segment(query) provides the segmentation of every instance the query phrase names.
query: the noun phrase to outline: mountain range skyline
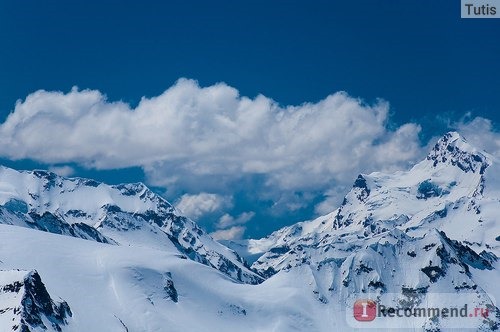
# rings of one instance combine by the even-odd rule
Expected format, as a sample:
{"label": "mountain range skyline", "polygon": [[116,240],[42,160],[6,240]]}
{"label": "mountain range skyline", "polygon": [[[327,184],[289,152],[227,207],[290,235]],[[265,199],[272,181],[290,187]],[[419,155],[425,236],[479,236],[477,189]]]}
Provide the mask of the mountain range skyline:
{"label": "mountain range skyline", "polygon": [[[89,177],[116,184],[132,181],[144,182],[219,239],[228,240],[263,236],[286,225],[326,213],[338,205],[349,188],[351,178],[362,172],[404,170],[421,157],[437,137],[424,141],[422,135],[423,127],[417,123],[408,123],[398,126],[391,125],[389,104],[381,99],[371,106],[343,92],[333,94],[316,103],[283,106],[263,95],[253,99],[243,96],[234,88],[222,83],[203,88],[196,80],[182,79],[158,97],[144,99],[134,108],[123,102],[110,101],[99,91],[74,88],[68,93],[41,90],[18,102],[14,110],[0,127],[1,140],[7,142],[0,149],[0,153],[9,158],[1,160],[6,166],[49,169],[59,174]],[[475,117],[448,124],[448,128],[456,128],[478,146],[496,156],[500,155],[500,136],[489,118]],[[46,127],[58,129],[49,131],[39,130]],[[99,119],[97,126],[92,123]]]}
{"label": "mountain range skyline", "polygon": [[460,19],[460,3],[420,1],[397,3],[363,0],[354,3],[334,1],[250,2],[159,1],[131,2],[78,0],[65,3],[52,0],[41,2],[29,0],[23,3],[8,1],[0,3],[0,66],[0,164],[17,169],[50,169],[61,175],[85,177],[109,183],[142,182],[174,204],[211,233],[228,240],[261,237],[290,224],[322,215],[339,205],[358,173],[405,170],[426,155],[429,145],[450,130],[460,131],[469,141],[496,156],[500,151],[498,87],[500,83],[499,44],[494,42],[500,32],[496,20]]}
{"label": "mountain range skyline", "polygon": [[0,235],[3,255],[0,261],[0,326],[31,331],[108,331],[165,329],[179,331],[204,329],[278,331],[300,330],[325,331],[367,327],[353,318],[352,307],[356,300],[370,298],[385,303],[439,306],[450,301],[485,310],[490,314],[461,322],[440,318],[396,322],[377,318],[371,327],[386,328],[396,324],[400,327],[418,327],[426,331],[440,331],[450,326],[485,331],[500,329],[500,311],[496,305],[499,256],[497,217],[500,199],[497,158],[471,145],[455,131],[443,136],[432,148],[425,158],[406,172],[360,174],[338,208],[319,218],[288,226],[260,239],[226,243],[232,250],[216,242],[192,221],[182,216],[172,205],[140,183],[110,186],[90,179],[60,177],[48,171],[18,171],[0,167]]}

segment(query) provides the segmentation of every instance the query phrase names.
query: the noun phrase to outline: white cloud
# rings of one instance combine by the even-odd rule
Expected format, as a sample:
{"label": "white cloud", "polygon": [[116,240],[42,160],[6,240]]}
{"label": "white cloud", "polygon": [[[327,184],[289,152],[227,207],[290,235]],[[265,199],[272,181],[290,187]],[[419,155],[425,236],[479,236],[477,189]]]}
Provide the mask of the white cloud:
{"label": "white cloud", "polygon": [[216,240],[232,240],[241,239],[246,229],[245,227],[241,226],[235,226],[228,229],[222,230],[218,230],[209,234]]}
{"label": "white cloud", "polygon": [[[157,97],[143,98],[135,109],[123,102],[111,102],[99,91],[73,89],[67,93],[40,90],[27,96],[24,101],[18,101],[10,115],[0,127],[0,156],[14,160],[26,158],[49,164],[75,163],[89,168],[108,169],[138,166],[144,170],[149,184],[166,188],[168,197],[179,197],[180,193],[187,193],[178,200],[176,206],[187,215],[196,219],[208,214],[221,215],[221,211],[232,207],[231,197],[237,192],[249,192],[259,200],[269,202],[274,215],[307,208],[318,195],[325,195],[324,202],[316,202],[315,213],[322,214],[329,212],[338,206],[345,192],[359,173],[404,169],[425,155],[428,149],[421,146],[418,137],[421,127],[411,122],[395,128],[388,125],[389,104],[381,99],[370,105],[343,92],[334,93],[315,103],[304,103],[300,105],[281,105],[269,98],[261,95],[251,98],[240,96],[238,90],[223,83],[201,88],[195,80],[181,79]],[[450,124],[467,137],[468,141],[500,157],[500,134],[494,131],[491,121],[479,117]],[[232,216],[223,216],[213,226],[223,228],[217,236],[242,235],[248,215]],[[60,174],[69,175],[73,172],[69,166],[51,168]]]}
{"label": "white cloud", "polygon": [[255,213],[253,212],[244,212],[237,216],[236,218],[226,213],[221,217],[220,218],[217,224],[217,227],[222,229],[225,228],[236,225],[241,225],[246,223],[252,219],[255,215]]}
{"label": "white cloud", "polygon": [[324,194],[325,197],[323,201],[315,205],[314,210],[317,215],[325,215],[333,211],[339,207],[339,202],[341,202],[346,193],[350,188],[345,186],[339,186],[334,188],[328,189]]}
{"label": "white cloud", "polygon": [[49,171],[50,171],[60,176],[67,177],[68,177],[74,174],[75,170],[70,166],[64,165],[66,166],[53,166],[49,167]]}
{"label": "white cloud", "polygon": [[[296,196],[295,192],[323,192],[333,187],[350,185],[358,173],[406,168],[409,163],[421,157],[423,153],[418,141],[419,125],[410,123],[391,130],[387,127],[389,104],[381,100],[369,105],[343,92],[334,93],[315,103],[306,103],[294,106],[281,106],[270,98],[260,95],[254,98],[240,96],[237,90],[223,83],[201,88],[194,80],[181,79],[158,97],[143,98],[135,109],[122,102],[110,102],[100,91],[72,89],[69,93],[40,91],[31,94],[23,101],[18,101],[13,111],[0,127],[0,156],[12,159],[27,158],[50,164],[75,162],[86,167],[105,169],[139,166],[143,168],[150,184],[167,188],[170,198],[182,192],[194,193],[209,192],[231,196],[238,185],[252,188],[256,195],[275,202],[274,209],[298,209],[307,204],[303,196]],[[195,218],[212,209],[214,202],[201,195],[202,203],[196,204],[190,194],[182,198],[178,205],[181,210]]]}
{"label": "white cloud", "polygon": [[500,133],[494,130],[492,122],[488,119],[480,117],[476,117],[468,122],[466,118],[454,125],[457,129],[472,145],[485,151],[499,158],[500,158]]}
{"label": "white cloud", "polygon": [[186,194],[182,195],[175,205],[183,214],[195,220],[208,213],[212,213],[222,209],[230,208],[232,206],[232,202],[230,197],[223,196],[215,194],[202,192],[202,193],[194,195]]}
{"label": "white cloud", "polygon": [[[449,130],[456,130],[467,139],[469,143],[481,150],[484,150],[497,157],[500,157],[500,133],[495,130],[491,120],[481,117],[476,117],[472,118],[471,114],[467,114],[459,121],[454,121],[449,118],[440,118],[440,121],[446,122]],[[411,160],[411,157],[421,155],[422,152],[426,152],[430,150],[440,136],[435,137],[431,139],[426,147],[422,148],[417,141],[411,139],[415,134],[415,126],[402,125],[394,134],[390,141],[376,146],[375,150],[378,150],[374,157],[380,162],[389,155],[398,158],[402,161]],[[325,191],[325,199],[315,206],[315,212],[319,215],[327,214],[337,208],[345,193],[349,187],[335,186],[337,187]],[[386,171],[391,171],[391,166],[386,166]]]}

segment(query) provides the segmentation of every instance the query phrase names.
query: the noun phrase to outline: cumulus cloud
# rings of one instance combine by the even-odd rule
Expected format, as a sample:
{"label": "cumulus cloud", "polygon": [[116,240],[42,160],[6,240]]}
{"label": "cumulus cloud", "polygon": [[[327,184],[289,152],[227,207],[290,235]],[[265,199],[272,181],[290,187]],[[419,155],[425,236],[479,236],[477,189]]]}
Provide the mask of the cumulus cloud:
{"label": "cumulus cloud", "polygon": [[75,170],[70,166],[64,165],[66,166],[53,166],[49,167],[49,171],[50,171],[60,176],[67,177],[68,177],[74,174]]}
{"label": "cumulus cloud", "polygon": [[453,125],[471,144],[499,158],[500,158],[500,133],[494,130],[491,120],[480,117],[476,117],[471,120],[469,115]]}
{"label": "cumulus cloud", "polygon": [[[203,88],[194,80],[181,79],[161,95],[151,98],[143,98],[135,109],[122,102],[110,102],[100,91],[72,89],[69,93],[38,91],[17,103],[13,111],[0,127],[0,137],[5,144],[0,145],[0,154],[11,159],[31,158],[46,163],[78,162],[89,167],[107,169],[133,166],[162,167],[161,182],[177,182],[179,175],[191,174],[199,176],[219,174],[266,174],[268,183],[288,189],[309,187],[333,178],[340,178],[354,168],[363,168],[372,163],[374,169],[399,166],[416,156],[413,148],[401,150],[401,146],[410,147],[418,145],[417,135],[420,127],[410,123],[394,131],[387,129],[388,103],[381,101],[367,105],[343,92],[335,93],[316,103],[307,103],[297,106],[281,106],[267,97],[260,95],[252,99],[240,96],[237,90],[222,83]],[[166,169],[177,171],[165,177]],[[384,150],[384,158],[373,154]]]}
{"label": "cumulus cloud", "polygon": [[218,230],[209,234],[216,240],[234,240],[241,239],[246,229],[245,227],[241,226],[235,226],[228,229],[222,230]]}
{"label": "cumulus cloud", "polygon": [[[317,102],[298,105],[282,105],[263,95],[252,98],[241,96],[238,90],[223,83],[201,88],[195,80],[181,79],[159,96],[148,98],[144,97],[135,108],[121,101],[109,101],[101,91],[73,89],[67,93],[41,90],[28,95],[24,101],[19,101],[4,123],[0,125],[0,156],[16,160],[27,158],[49,164],[77,163],[88,168],[109,169],[139,166],[143,168],[149,184],[167,188],[167,196],[174,197],[187,192],[177,203],[178,208],[195,219],[221,207],[221,197],[231,196],[236,190],[251,190],[260,199],[272,201],[274,211],[294,211],[306,207],[315,196],[330,189],[350,185],[358,173],[399,169],[405,168],[424,154],[418,139],[420,128],[417,124],[409,123],[396,128],[388,126],[389,103],[381,100],[368,104],[343,92],[334,93]],[[329,201],[316,209],[322,212],[340,200],[340,195],[328,195]]]}
{"label": "cumulus cloud", "polygon": [[244,212],[239,215],[240,216],[235,217],[231,216],[232,215],[226,213],[221,217],[220,218],[217,224],[217,227],[222,229],[225,228],[236,225],[241,225],[246,223],[252,219],[255,215],[256,214],[252,211],[248,212]]}
{"label": "cumulus cloud", "polygon": [[192,195],[188,194],[183,194],[180,198],[175,204],[176,208],[182,212],[185,215],[195,220],[208,213],[212,213],[222,209],[226,209],[232,207],[232,201],[230,197],[218,195],[219,194],[206,193],[202,192],[202,193]]}
{"label": "cumulus cloud", "polygon": [[324,198],[321,202],[315,205],[314,210],[317,215],[325,215],[333,211],[339,207],[339,203],[345,195],[350,188],[351,187],[345,186],[336,186],[338,187],[331,188],[325,191],[324,195],[323,193]]}

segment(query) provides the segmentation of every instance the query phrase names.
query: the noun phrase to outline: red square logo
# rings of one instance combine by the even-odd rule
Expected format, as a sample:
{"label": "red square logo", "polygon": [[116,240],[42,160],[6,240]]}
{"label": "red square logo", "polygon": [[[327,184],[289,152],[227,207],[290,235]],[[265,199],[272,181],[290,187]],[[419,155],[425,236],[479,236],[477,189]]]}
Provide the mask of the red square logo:
{"label": "red square logo", "polygon": [[354,318],[358,321],[372,321],[375,319],[376,315],[376,302],[372,300],[364,299],[360,299],[355,302],[353,306],[353,312]]}

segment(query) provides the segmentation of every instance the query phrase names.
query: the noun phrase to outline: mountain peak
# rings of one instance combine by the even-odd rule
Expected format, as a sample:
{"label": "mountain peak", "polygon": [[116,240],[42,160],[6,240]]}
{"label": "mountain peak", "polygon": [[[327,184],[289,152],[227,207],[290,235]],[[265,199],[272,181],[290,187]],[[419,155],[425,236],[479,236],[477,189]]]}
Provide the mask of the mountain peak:
{"label": "mountain peak", "polygon": [[466,173],[479,171],[482,174],[486,168],[490,163],[488,156],[483,152],[480,151],[470,144],[467,141],[464,137],[457,132],[453,131],[447,133],[440,139],[438,141],[427,156],[427,160],[432,161],[434,168],[441,164],[450,164],[459,168]]}
{"label": "mountain peak", "polygon": [[476,149],[471,145],[468,142],[465,137],[464,137],[459,133],[455,131],[448,132],[439,139],[434,146],[431,152],[438,150],[438,151],[443,150],[443,151],[447,150],[451,152],[454,147],[458,147],[462,150],[467,152],[471,152]]}
{"label": "mountain peak", "polygon": [[[0,320],[5,324],[12,324],[12,331],[62,331],[61,327],[68,324],[67,319],[72,316],[72,312],[68,304],[64,301],[57,303],[53,301],[39,275],[36,270],[27,271],[19,270],[0,270]],[[8,326],[2,325],[2,329]]]}

